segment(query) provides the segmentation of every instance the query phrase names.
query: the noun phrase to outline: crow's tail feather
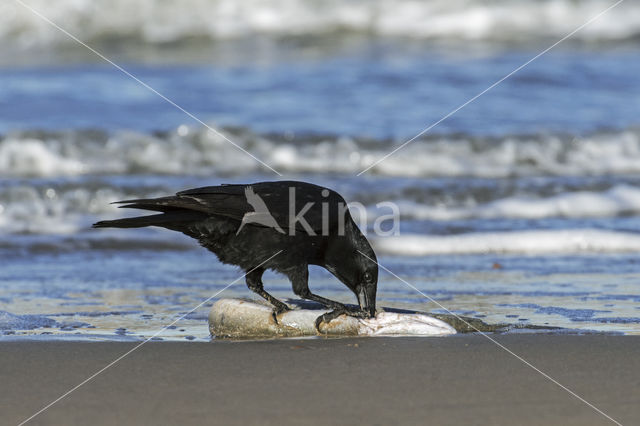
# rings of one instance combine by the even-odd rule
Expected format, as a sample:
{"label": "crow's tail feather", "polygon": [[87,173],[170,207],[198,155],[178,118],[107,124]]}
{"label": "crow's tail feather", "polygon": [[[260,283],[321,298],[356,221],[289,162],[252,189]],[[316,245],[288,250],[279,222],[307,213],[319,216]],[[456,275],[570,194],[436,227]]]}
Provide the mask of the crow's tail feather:
{"label": "crow's tail feather", "polygon": [[182,211],[169,212],[161,214],[111,220],[100,221],[93,224],[93,228],[105,228],[109,227],[118,228],[134,228],[152,226],[170,227],[177,224],[190,221],[203,219],[206,215],[200,212],[181,210]]}

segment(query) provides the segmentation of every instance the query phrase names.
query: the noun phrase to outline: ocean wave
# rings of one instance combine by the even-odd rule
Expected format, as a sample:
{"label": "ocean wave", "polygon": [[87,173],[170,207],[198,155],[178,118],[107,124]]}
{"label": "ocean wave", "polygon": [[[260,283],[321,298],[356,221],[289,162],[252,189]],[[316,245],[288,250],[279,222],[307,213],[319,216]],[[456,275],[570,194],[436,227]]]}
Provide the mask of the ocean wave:
{"label": "ocean wave", "polygon": [[535,255],[546,254],[615,253],[640,251],[640,234],[590,229],[574,229],[570,230],[535,230],[504,232],[481,232],[443,236],[421,235],[402,235],[376,238],[372,239],[374,247],[380,254],[408,256],[483,254],[531,254]]}
{"label": "ocean wave", "polygon": [[[428,221],[435,228],[448,227],[447,223],[464,221],[469,226],[481,226],[482,221],[503,219],[521,227],[517,222],[522,219],[536,221],[554,218],[590,220],[592,224],[600,218],[619,218],[632,215],[640,215],[640,188],[627,184],[618,184],[599,191],[593,190],[573,191],[567,188],[558,194],[546,197],[536,193],[537,188],[514,189],[516,195],[487,200],[484,187],[478,190],[464,186],[458,190],[466,201],[462,203],[455,197],[431,199],[423,188],[409,184],[406,198],[387,198],[387,192],[372,193],[369,187],[347,187],[353,215],[363,228],[372,228],[380,220],[389,220],[389,214],[393,213],[390,203],[394,204],[399,215],[399,231],[404,233],[405,221],[411,221],[412,227],[418,222]],[[188,187],[181,180],[165,182],[168,186],[158,186],[134,178],[123,187],[117,182],[82,180],[72,182],[17,180],[0,186],[0,231],[9,234],[34,235],[70,235],[82,233],[94,222],[101,219],[113,219],[133,214],[135,212],[119,209],[109,203],[123,199],[160,197]],[[453,194],[455,190],[446,185],[439,188],[439,192]],[[561,189],[562,185],[557,183],[556,189]]]}
{"label": "ocean wave", "polygon": [[[496,0],[490,1],[468,0],[382,0],[330,1],[252,0],[239,2],[234,0],[190,0],[186,2],[139,0],[133,8],[128,0],[30,0],[29,5],[82,40],[91,42],[136,41],[153,44],[185,42],[195,39],[215,40],[260,35],[289,36],[320,36],[339,32],[445,40],[484,40],[510,42],[530,42],[536,39],[562,37],[613,4],[609,0]],[[0,43],[25,47],[39,47],[74,43],[66,36],[17,2],[4,2],[0,7]],[[621,4],[571,38],[586,41],[616,41],[635,38],[640,34],[640,21],[636,17],[640,11],[640,3],[628,1]]]}
{"label": "ocean wave", "polygon": [[[457,206],[444,203],[427,205],[407,200],[399,200],[395,202],[398,208],[402,218],[410,219],[438,221],[509,218],[514,219],[540,219],[556,217],[576,218],[613,217],[634,214],[640,214],[640,188],[622,184],[601,192],[589,191],[564,192],[550,197],[516,196],[499,199],[485,203],[478,203],[472,197],[467,199],[467,206]],[[376,209],[369,209],[368,217],[373,221],[376,217]]]}
{"label": "ocean wave", "polygon": [[111,203],[118,200],[145,197],[154,197],[163,196],[174,191],[140,185],[134,190],[110,185],[84,181],[73,184],[50,182],[46,181],[36,185],[27,181],[19,181],[0,187],[0,231],[9,234],[35,235],[40,234],[71,235],[87,230],[91,224],[101,218],[115,218],[127,215],[125,211],[116,209]]}
{"label": "ocean wave", "polygon": [[[392,236],[383,236],[367,235],[378,255],[403,256],[411,257],[445,255],[482,255],[486,254],[551,255],[606,254],[633,253],[640,252],[640,234],[628,232],[590,229],[527,230],[492,232],[472,232],[461,234],[439,235],[415,234],[404,234]],[[60,253],[92,250],[103,251],[115,250],[122,251],[181,251],[198,250],[198,245],[192,240],[169,231],[161,232],[147,229],[143,232],[128,230],[129,232],[109,231],[117,237],[107,237],[100,233],[78,236],[34,235],[17,239],[8,239],[0,244],[0,251],[9,255]]]}
{"label": "ocean wave", "polygon": [[[154,174],[167,175],[238,176],[271,171],[237,147],[244,149],[282,173],[331,173],[356,174],[372,165],[403,142],[328,136],[258,135],[246,129],[227,130],[225,134],[239,146],[232,144],[208,130],[183,125],[174,131],[161,134],[126,132],[109,133],[98,131],[34,132],[11,133],[0,140],[0,177],[43,177],[112,174]],[[581,137],[560,134],[516,135],[497,138],[486,138],[468,135],[432,136],[414,141],[373,167],[368,173],[386,176],[419,177],[468,177],[499,178],[523,176],[600,176],[616,174],[640,174],[640,128],[619,131],[601,132]]]}

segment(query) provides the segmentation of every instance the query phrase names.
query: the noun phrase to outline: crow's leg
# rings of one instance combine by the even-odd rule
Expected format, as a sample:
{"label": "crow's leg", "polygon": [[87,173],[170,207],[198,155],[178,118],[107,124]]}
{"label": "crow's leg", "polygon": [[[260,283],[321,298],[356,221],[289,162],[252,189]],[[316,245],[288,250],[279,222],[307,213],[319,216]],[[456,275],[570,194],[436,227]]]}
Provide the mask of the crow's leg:
{"label": "crow's leg", "polygon": [[368,317],[367,313],[358,309],[350,308],[343,304],[317,295],[311,292],[308,286],[308,267],[297,268],[287,274],[292,283],[294,293],[304,299],[315,301],[328,308],[333,310],[318,317],[315,323],[316,328],[319,332],[319,327],[322,322],[328,322],[343,314],[356,317],[363,318]]}
{"label": "crow's leg", "polygon": [[315,301],[330,309],[336,309],[348,310],[348,308],[342,303],[325,298],[312,293],[308,286],[308,267],[296,268],[287,272],[287,275],[291,281],[294,293],[304,299]]}
{"label": "crow's leg", "polygon": [[259,268],[249,272],[246,276],[246,283],[248,288],[268,301],[274,306],[273,313],[273,317],[277,324],[277,315],[290,309],[287,305],[280,301],[264,290],[261,278],[264,272],[264,269]]}

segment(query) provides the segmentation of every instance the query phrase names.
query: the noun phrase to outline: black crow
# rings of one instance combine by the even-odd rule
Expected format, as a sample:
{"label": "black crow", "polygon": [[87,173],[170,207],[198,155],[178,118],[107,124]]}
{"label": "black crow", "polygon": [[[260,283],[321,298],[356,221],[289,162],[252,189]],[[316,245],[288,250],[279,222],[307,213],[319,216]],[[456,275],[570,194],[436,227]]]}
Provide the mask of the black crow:
{"label": "black crow", "polygon": [[[249,288],[270,302],[274,307],[274,319],[281,312],[289,310],[288,306],[265,291],[261,278],[267,268],[286,275],[292,283],[294,293],[302,298],[318,302],[333,311],[318,318],[317,326],[323,321],[328,321],[344,313],[352,316],[367,317],[375,316],[375,306],[378,272],[375,253],[349,214],[345,200],[335,191],[309,183],[294,181],[278,181],[238,185],[211,186],[187,190],[168,197],[119,201],[123,208],[133,208],[161,212],[160,214],[97,222],[93,226],[97,228],[107,227],[126,228],[157,226],[181,232],[198,240],[200,244],[217,255],[221,262],[238,266],[247,272],[246,283]],[[360,310],[312,293],[308,286],[308,265],[319,265],[331,272],[356,295]]]}

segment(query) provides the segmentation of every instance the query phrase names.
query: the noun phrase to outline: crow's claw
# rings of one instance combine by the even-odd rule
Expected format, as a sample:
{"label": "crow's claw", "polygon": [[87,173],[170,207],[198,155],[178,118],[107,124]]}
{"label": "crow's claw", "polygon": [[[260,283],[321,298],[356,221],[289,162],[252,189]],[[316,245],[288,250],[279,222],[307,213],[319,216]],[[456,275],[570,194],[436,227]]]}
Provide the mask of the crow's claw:
{"label": "crow's claw", "polygon": [[357,318],[368,318],[371,316],[365,311],[361,310],[357,308],[350,308],[345,306],[326,313],[318,317],[315,322],[315,327],[318,333],[322,333],[320,329],[320,326],[323,322],[328,324],[329,322],[343,314],[349,316]]}
{"label": "crow's claw", "polygon": [[328,323],[332,320],[343,314],[347,314],[347,310],[345,309],[336,309],[332,311],[319,316],[320,317],[316,318],[315,325],[316,330],[320,333],[321,333],[320,326],[323,322]]}
{"label": "crow's claw", "polygon": [[279,324],[277,316],[280,314],[291,310],[288,306],[283,303],[279,305],[274,307],[272,312],[272,316],[276,324]]}

